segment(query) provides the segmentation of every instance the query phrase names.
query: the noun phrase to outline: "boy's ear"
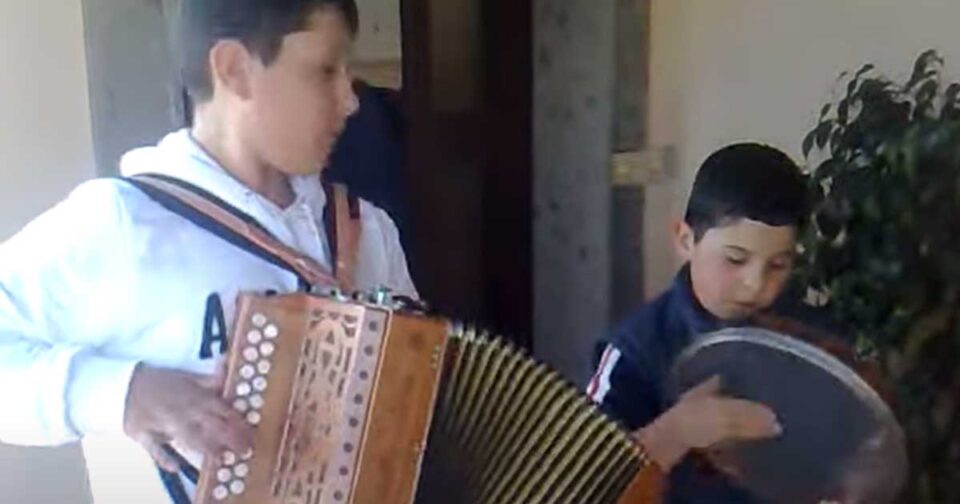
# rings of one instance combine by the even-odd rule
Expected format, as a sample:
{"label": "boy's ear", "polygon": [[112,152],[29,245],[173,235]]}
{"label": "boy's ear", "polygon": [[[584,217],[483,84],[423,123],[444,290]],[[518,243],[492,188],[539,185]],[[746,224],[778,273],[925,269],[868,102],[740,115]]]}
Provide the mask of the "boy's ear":
{"label": "boy's ear", "polygon": [[696,244],[696,237],[692,228],[684,220],[677,220],[672,223],[674,240],[674,244],[677,255],[685,262],[690,261],[693,255],[694,248]]}
{"label": "boy's ear", "polygon": [[226,89],[229,93],[244,99],[250,98],[251,92],[252,56],[242,43],[232,40],[221,40],[216,43],[209,53],[209,65],[211,73],[211,79],[214,86]]}

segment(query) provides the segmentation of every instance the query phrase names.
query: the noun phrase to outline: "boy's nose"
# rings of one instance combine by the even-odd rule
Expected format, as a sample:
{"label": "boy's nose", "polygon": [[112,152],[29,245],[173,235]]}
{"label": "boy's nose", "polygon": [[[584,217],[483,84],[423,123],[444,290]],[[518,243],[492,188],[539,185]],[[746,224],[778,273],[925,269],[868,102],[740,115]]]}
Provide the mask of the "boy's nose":
{"label": "boy's nose", "polygon": [[344,98],[345,102],[344,105],[345,117],[349,117],[356,113],[360,106],[358,97],[352,86],[349,86],[346,91],[346,95]]}
{"label": "boy's nose", "polygon": [[337,91],[338,111],[344,119],[348,118],[354,114],[359,108],[359,98],[354,87],[355,84],[349,72],[345,70],[341,76]]}
{"label": "boy's nose", "polygon": [[761,291],[764,281],[764,276],[763,272],[757,269],[751,269],[745,273],[742,281],[744,290],[744,294],[748,294],[751,298],[756,296]]}

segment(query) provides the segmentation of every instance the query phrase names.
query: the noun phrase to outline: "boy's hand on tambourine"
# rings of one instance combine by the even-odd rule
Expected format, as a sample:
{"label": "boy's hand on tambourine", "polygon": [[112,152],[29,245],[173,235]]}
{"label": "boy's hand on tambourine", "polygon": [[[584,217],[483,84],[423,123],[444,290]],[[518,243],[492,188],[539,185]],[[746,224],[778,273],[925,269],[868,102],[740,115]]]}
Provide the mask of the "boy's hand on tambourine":
{"label": "boy's hand on tambourine", "polygon": [[665,470],[669,470],[691,451],[705,449],[720,444],[777,437],[782,431],[774,413],[763,405],[743,400],[726,398],[720,395],[720,378],[714,377],[692,389],[682,396],[676,405],[658,418],[652,424],[638,432],[637,437],[646,448],[652,458]]}
{"label": "boy's hand on tambourine", "polygon": [[221,393],[225,377],[225,366],[221,365],[217,373],[211,376],[198,375],[180,371],[157,368],[141,364],[134,373],[130,384],[125,412],[124,427],[127,435],[141,443],[164,470],[174,472],[178,470],[178,462],[165,451],[164,446],[174,442],[183,448],[201,453],[208,457],[219,457],[223,452],[245,453],[252,447],[253,434],[252,429],[237,412],[222,399]]}

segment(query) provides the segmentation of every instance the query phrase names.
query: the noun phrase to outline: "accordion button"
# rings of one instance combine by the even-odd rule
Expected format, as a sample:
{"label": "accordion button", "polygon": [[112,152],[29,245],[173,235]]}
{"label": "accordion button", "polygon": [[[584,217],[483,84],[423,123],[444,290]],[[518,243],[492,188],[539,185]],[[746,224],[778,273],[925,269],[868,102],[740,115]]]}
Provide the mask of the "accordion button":
{"label": "accordion button", "polygon": [[213,489],[212,494],[215,500],[223,500],[227,498],[229,494],[229,490],[224,485],[219,485]]}
{"label": "accordion button", "polygon": [[274,353],[275,349],[275,345],[270,342],[265,342],[260,345],[260,351],[263,356],[269,357]]}
{"label": "accordion button", "polygon": [[231,470],[226,468],[222,468],[217,471],[217,480],[222,483],[226,483],[230,481],[233,477]]}
{"label": "accordion button", "polygon": [[238,396],[248,396],[251,392],[251,387],[249,383],[245,382],[242,382],[237,385],[236,390]]}
{"label": "accordion button", "polygon": [[241,460],[245,461],[249,461],[253,456],[253,451],[252,449],[248,449],[247,451],[242,454],[241,455]]}
{"label": "accordion button", "polygon": [[255,409],[261,409],[264,405],[264,400],[262,396],[257,394],[250,397],[249,402],[250,406]]}
{"label": "accordion button", "polygon": [[248,332],[247,338],[248,342],[255,345],[261,342],[263,337],[259,330],[254,329]]}
{"label": "accordion button", "polygon": [[263,331],[265,337],[269,339],[273,339],[277,338],[279,334],[279,330],[276,326],[271,324],[265,327]]}
{"label": "accordion button", "polygon": [[255,377],[252,382],[253,388],[257,391],[262,392],[266,390],[267,386],[267,379],[261,376]]}
{"label": "accordion button", "polygon": [[237,399],[233,404],[235,410],[242,413],[247,411],[249,408],[247,401],[243,399]]}
{"label": "accordion button", "polygon": [[234,480],[230,485],[230,490],[234,495],[238,495],[243,493],[245,489],[245,485],[242,481],[238,480]]}
{"label": "accordion button", "polygon": [[248,347],[243,350],[243,355],[246,360],[250,362],[256,362],[260,357],[259,353],[255,347]]}
{"label": "accordion button", "polygon": [[244,463],[239,463],[234,469],[234,475],[239,478],[244,478],[248,475],[249,471],[248,465]]}
{"label": "accordion button", "polygon": [[261,420],[261,416],[259,412],[255,411],[250,411],[246,417],[247,421],[252,425],[258,425]]}
{"label": "accordion button", "polygon": [[247,380],[251,379],[256,375],[256,371],[253,365],[248,364],[243,366],[242,366],[239,373],[242,378]]}
{"label": "accordion button", "polygon": [[252,315],[251,321],[254,326],[258,327],[262,327],[267,324],[267,320],[266,316],[260,313]]}
{"label": "accordion button", "polygon": [[236,462],[236,456],[233,452],[227,451],[223,453],[222,458],[223,463],[227,466],[233,466]]}
{"label": "accordion button", "polygon": [[266,374],[270,372],[271,366],[270,362],[266,360],[261,360],[257,365],[257,371],[261,374]]}

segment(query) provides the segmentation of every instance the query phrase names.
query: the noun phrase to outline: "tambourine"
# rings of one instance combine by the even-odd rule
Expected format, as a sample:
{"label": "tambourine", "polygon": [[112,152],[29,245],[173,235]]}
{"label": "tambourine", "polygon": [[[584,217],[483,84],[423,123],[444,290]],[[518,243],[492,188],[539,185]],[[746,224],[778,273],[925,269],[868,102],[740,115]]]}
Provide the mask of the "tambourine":
{"label": "tambourine", "polygon": [[766,501],[781,504],[814,504],[825,502],[884,504],[894,501],[904,484],[908,466],[904,434],[889,406],[861,374],[823,348],[783,333],[759,328],[731,328],[701,336],[676,359],[668,384],[668,392],[674,399],[713,376],[721,377],[723,395],[763,403],[775,412],[784,430],[781,436],[770,440],[736,444],[723,448],[722,460],[733,463],[736,483]]}

